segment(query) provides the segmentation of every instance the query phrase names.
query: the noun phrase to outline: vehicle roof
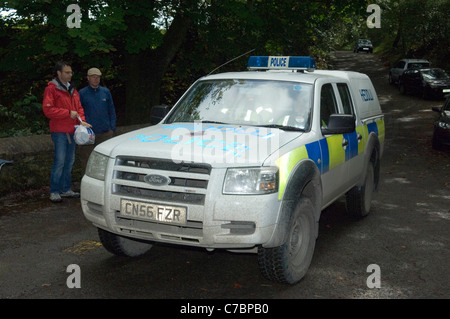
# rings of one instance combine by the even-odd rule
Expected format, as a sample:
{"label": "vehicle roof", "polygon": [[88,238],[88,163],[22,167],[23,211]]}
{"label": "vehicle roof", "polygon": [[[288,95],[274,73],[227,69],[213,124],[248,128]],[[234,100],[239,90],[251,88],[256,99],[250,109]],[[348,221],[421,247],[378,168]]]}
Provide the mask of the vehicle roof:
{"label": "vehicle roof", "polygon": [[425,59],[402,59],[399,61],[412,62],[425,62],[429,63],[429,61]]}
{"label": "vehicle roof", "polygon": [[415,72],[419,71],[418,72],[434,70],[440,70],[446,73],[447,73],[444,69],[440,68],[433,68],[428,67],[424,68],[412,68],[405,71],[406,72]]}
{"label": "vehicle roof", "polygon": [[316,70],[313,72],[296,72],[284,70],[277,70],[275,71],[271,70],[269,71],[252,71],[234,72],[220,73],[203,77],[199,80],[235,79],[269,80],[288,81],[307,83],[313,84],[317,79],[324,78],[343,79],[347,80],[356,78],[361,79],[367,78],[366,74],[350,71],[328,70]]}

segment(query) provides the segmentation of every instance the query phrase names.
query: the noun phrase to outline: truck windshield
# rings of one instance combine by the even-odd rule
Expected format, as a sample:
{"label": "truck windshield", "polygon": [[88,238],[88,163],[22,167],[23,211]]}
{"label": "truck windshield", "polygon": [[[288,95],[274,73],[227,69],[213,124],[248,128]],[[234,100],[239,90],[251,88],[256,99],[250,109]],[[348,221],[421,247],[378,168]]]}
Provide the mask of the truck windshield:
{"label": "truck windshield", "polygon": [[203,121],[201,122],[242,125],[266,126],[284,128],[297,128],[303,130],[308,129],[310,121],[312,85],[303,83],[282,81],[262,80],[225,79],[219,80],[200,81],[189,90],[178,104],[165,123]]}

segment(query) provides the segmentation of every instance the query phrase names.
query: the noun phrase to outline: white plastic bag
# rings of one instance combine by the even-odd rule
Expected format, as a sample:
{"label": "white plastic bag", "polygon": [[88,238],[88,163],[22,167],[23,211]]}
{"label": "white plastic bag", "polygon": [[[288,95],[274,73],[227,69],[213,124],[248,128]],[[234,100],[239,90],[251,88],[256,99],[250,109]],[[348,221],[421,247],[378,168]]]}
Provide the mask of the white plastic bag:
{"label": "white plastic bag", "polygon": [[95,135],[92,129],[88,127],[81,125],[77,125],[76,124],[75,129],[74,137],[76,144],[81,145],[87,145],[94,144],[95,142]]}

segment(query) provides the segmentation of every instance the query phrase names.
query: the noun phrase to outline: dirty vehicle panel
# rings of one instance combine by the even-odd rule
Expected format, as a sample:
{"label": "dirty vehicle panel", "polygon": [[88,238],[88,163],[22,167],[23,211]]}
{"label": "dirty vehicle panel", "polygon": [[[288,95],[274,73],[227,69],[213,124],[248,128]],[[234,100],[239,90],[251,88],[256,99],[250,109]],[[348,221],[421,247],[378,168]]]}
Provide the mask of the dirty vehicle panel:
{"label": "dirty vehicle panel", "polygon": [[321,210],[345,194],[350,211],[359,217],[369,213],[371,196],[377,186],[384,139],[384,121],[373,85],[366,75],[354,72],[311,70],[316,67],[313,59],[306,57],[250,57],[249,62],[250,71],[211,75],[200,79],[189,88],[166,117],[159,124],[122,135],[98,145],[90,158],[86,174],[82,179],[81,198],[84,215],[97,227],[104,247],[116,254],[134,256],[145,252],[156,242],[197,246],[209,249],[223,248],[235,251],[257,251],[261,272],[269,279],[292,284],[299,281],[307,271],[313,254]]}

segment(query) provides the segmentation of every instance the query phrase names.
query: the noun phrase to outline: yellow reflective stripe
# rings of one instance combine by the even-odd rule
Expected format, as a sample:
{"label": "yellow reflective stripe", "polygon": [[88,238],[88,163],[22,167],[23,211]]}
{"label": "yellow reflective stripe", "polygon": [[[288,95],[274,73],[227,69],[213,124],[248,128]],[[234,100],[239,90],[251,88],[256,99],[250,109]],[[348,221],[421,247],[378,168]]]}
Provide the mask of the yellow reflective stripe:
{"label": "yellow reflective stripe", "polygon": [[383,119],[376,121],[378,129],[378,138],[381,144],[382,143],[383,143],[385,139],[385,126],[384,119]]}
{"label": "yellow reflective stripe", "polygon": [[343,135],[338,134],[340,135],[333,135],[327,138],[327,141],[329,153],[329,170],[331,170],[340,165],[344,163],[345,163],[345,151],[343,147],[342,146],[343,139]]}
{"label": "yellow reflective stripe", "polygon": [[368,130],[366,125],[362,125],[364,126],[360,126],[356,127],[357,134],[360,134],[362,137],[362,139],[358,141],[358,155],[364,152],[368,134]]}
{"label": "yellow reflective stripe", "polygon": [[278,159],[277,158],[276,164],[279,169],[279,201],[282,197],[289,177],[292,170],[299,161],[303,159],[308,158],[308,154],[304,145],[285,154]]}

